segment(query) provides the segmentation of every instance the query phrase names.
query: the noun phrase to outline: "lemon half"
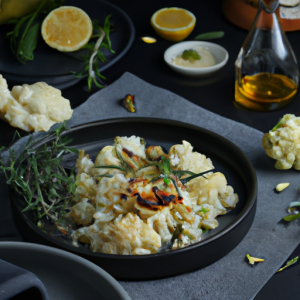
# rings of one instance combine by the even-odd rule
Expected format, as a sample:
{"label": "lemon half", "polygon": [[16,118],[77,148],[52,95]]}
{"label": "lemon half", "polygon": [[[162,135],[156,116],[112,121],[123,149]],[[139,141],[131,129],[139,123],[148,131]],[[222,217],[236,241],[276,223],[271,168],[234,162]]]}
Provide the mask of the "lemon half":
{"label": "lemon half", "polygon": [[47,44],[51,47],[61,51],[69,52],[78,50],[82,47],[88,42],[92,35],[93,29],[92,22],[89,16],[81,9],[76,7],[70,6],[62,6],[50,12],[48,16],[44,20],[42,26],[41,31],[43,38]]}
{"label": "lemon half", "polygon": [[185,9],[181,8],[172,7],[170,8],[164,8],[157,11],[152,15],[151,20],[151,24],[154,29],[157,33],[159,35],[165,39],[172,41],[180,41],[184,39],[191,33],[195,26],[196,21],[196,17],[189,11]]}

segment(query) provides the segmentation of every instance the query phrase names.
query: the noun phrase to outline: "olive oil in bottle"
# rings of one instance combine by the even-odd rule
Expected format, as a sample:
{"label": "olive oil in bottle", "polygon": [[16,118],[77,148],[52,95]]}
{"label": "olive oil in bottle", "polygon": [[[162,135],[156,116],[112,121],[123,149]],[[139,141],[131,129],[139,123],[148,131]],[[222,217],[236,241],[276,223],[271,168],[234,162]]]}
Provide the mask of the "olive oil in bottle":
{"label": "olive oil in bottle", "polygon": [[262,111],[267,111],[280,108],[284,106],[290,102],[295,96],[297,92],[298,87],[293,80],[284,75],[268,73],[259,73],[254,75],[249,76],[245,76],[239,80],[242,82],[236,82],[235,87],[235,101],[244,107],[255,110]]}
{"label": "olive oil in bottle", "polygon": [[295,56],[283,29],[280,23],[279,12],[279,0],[259,0],[259,4],[256,16],[254,20],[251,28],[235,62],[236,75],[235,88],[235,104],[238,108],[241,106],[252,110],[265,111],[274,110],[282,107],[288,104],[296,96],[299,80],[299,73]]}

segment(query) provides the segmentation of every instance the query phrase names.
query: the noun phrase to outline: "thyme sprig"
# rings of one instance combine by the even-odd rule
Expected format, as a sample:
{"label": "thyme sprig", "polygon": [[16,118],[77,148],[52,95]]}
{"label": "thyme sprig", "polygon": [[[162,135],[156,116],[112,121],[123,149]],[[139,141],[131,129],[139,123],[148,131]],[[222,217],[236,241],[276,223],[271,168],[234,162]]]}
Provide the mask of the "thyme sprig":
{"label": "thyme sprig", "polygon": [[35,217],[39,220],[45,217],[56,223],[59,222],[66,212],[66,208],[69,202],[75,194],[76,186],[75,182],[74,169],[71,170],[69,176],[66,171],[60,164],[64,154],[72,152],[78,154],[78,150],[66,146],[70,142],[69,138],[61,136],[62,132],[68,129],[64,122],[61,126],[45,138],[54,137],[51,143],[44,143],[40,146],[34,147],[37,141],[33,142],[32,135],[29,139],[18,160],[14,150],[10,150],[10,162],[9,166],[4,166],[3,161],[0,159],[0,171],[3,171],[6,177],[7,183],[10,186],[24,197],[24,203],[22,199],[23,212],[30,210],[34,212]]}
{"label": "thyme sprig", "polygon": [[[99,62],[106,62],[107,60],[101,51],[100,48],[108,49],[111,53],[115,53],[111,46],[110,34],[111,30],[111,26],[110,21],[111,15],[109,15],[105,18],[103,26],[99,26],[98,20],[93,20],[93,36],[89,43],[85,45],[82,49],[88,49],[89,53],[82,56],[81,58],[84,62],[84,71],[81,73],[71,72],[77,78],[82,78],[88,76],[87,82],[89,90],[91,90],[93,82],[99,89],[105,87],[103,80],[107,79],[99,71]],[[92,39],[94,38],[98,38],[96,42]]]}

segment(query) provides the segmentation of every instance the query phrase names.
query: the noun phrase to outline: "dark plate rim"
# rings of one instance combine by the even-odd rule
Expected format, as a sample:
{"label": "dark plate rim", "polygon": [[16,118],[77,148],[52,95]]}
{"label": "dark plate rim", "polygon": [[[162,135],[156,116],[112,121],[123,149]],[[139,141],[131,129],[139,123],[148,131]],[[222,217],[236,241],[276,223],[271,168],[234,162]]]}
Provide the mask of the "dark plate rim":
{"label": "dark plate rim", "polygon": [[0,241],[0,250],[5,249],[15,249],[20,251],[24,250],[28,250],[32,252],[36,251],[40,253],[42,252],[46,255],[59,256],[67,260],[73,261],[75,265],[76,264],[80,264],[88,270],[90,270],[96,273],[109,285],[117,292],[122,299],[126,300],[130,300],[130,298],[124,289],[116,279],[107,272],[100,267],[88,260],[84,258],[70,252],[52,247],[39,244],[23,242],[11,241]]}
{"label": "dark plate rim", "polygon": [[[99,72],[103,72],[104,71],[121,59],[128,51],[132,45],[134,41],[135,37],[135,28],[133,23],[131,19],[125,11],[116,5],[104,0],[93,0],[104,3],[108,6],[112,7],[123,15],[125,19],[128,23],[130,33],[130,37],[124,49],[118,54],[110,61],[99,67]],[[9,76],[15,76],[20,79],[23,78],[32,78],[32,79],[40,77],[45,79],[49,79],[58,78],[66,76],[71,77],[78,80],[77,78],[76,78],[70,73],[55,75],[43,75],[41,74],[21,76],[19,74],[3,71],[0,70],[1,74],[6,74]],[[79,79],[82,79],[88,77],[86,76],[81,78]],[[67,81],[71,81],[71,78],[70,80]]]}
{"label": "dark plate rim", "polygon": [[[237,217],[231,224],[215,235],[207,239],[180,249],[162,253],[148,254],[139,256],[137,255],[128,255],[110,254],[90,252],[89,255],[94,257],[113,258],[119,260],[129,260],[150,259],[154,257],[168,255],[168,256],[177,255],[214,242],[236,228],[248,215],[256,204],[257,196],[257,177],[252,164],[240,148],[227,139],[216,133],[201,127],[192,124],[170,119],[143,117],[125,117],[121,118],[112,118],[80,124],[73,127],[64,134],[65,135],[82,129],[100,125],[119,122],[119,123],[128,122],[144,122],[167,124],[167,125],[184,127],[184,128],[203,132],[211,136],[215,139],[221,140],[222,143],[226,143],[238,153],[239,153],[247,165],[251,177],[254,184],[253,188],[250,193],[242,210]],[[41,231],[40,232],[36,226],[34,228],[39,235],[43,235],[46,239],[59,246],[62,247],[61,243],[57,241]],[[45,140],[41,143],[37,143],[33,146],[36,147],[50,140]],[[75,246],[72,251],[80,253]],[[71,249],[70,245],[64,245],[64,248]]]}

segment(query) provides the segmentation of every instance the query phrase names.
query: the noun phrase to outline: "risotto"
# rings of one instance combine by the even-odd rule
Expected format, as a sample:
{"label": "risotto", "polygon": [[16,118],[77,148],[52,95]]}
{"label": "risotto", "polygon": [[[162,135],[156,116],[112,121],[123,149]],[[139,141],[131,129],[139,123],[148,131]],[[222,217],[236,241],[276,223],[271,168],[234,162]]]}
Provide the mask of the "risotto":
{"label": "risotto", "polygon": [[204,155],[193,151],[191,144],[186,141],[171,147],[167,155],[160,146],[151,146],[147,148],[144,139],[132,135],[131,137],[116,137],[113,146],[106,146],[98,154],[94,164],[86,153],[81,149],[77,162],[77,175],[76,179],[78,196],[75,204],[71,208],[70,215],[79,226],[71,235],[74,245],[80,243],[88,243],[93,252],[128,255],[139,255],[156,253],[160,251],[165,244],[172,249],[178,249],[199,242],[203,233],[218,226],[217,216],[222,215],[233,209],[238,201],[238,196],[227,182],[225,176],[219,172],[211,172],[214,168],[211,160]]}

